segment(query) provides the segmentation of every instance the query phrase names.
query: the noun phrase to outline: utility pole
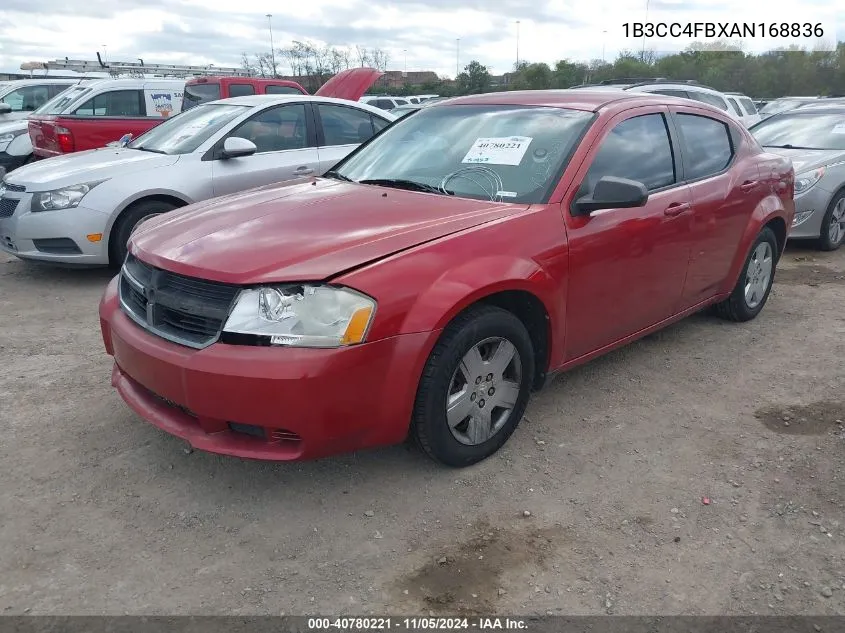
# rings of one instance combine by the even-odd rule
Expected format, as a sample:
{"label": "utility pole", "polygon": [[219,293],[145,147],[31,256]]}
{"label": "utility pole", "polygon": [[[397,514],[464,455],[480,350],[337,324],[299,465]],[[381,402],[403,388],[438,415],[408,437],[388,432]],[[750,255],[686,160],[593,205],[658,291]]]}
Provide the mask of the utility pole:
{"label": "utility pole", "polygon": [[272,14],[267,13],[266,16],[268,19],[268,23],[270,39],[271,53],[271,60],[272,66],[273,78],[276,78],[276,67],[274,46],[272,28]]}
{"label": "utility pole", "polygon": [[517,71],[519,67],[519,38],[520,20],[517,20],[516,23],[516,69]]}
{"label": "utility pole", "polygon": [[456,38],[456,78],[455,76],[456,81],[459,74],[459,60],[460,42],[460,38]]}

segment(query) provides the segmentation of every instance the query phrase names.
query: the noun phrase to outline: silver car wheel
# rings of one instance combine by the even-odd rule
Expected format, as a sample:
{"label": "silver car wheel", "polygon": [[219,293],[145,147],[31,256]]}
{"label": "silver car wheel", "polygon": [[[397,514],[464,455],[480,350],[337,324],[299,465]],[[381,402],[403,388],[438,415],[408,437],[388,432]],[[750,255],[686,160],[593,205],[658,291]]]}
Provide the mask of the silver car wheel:
{"label": "silver car wheel", "polygon": [[838,201],[833,210],[828,230],[828,236],[829,240],[832,245],[838,245],[845,237],[845,196]]}
{"label": "silver car wheel", "polygon": [[451,434],[463,445],[479,445],[490,439],[505,426],[518,400],[522,385],[523,377],[521,358],[515,346],[505,338],[493,337],[483,340],[475,345],[465,354],[451,379],[446,401],[446,417]]}
{"label": "silver car wheel", "polygon": [[767,292],[773,269],[773,253],[770,244],[766,241],[760,243],[753,252],[746,271],[745,290],[744,296],[747,307],[753,310],[762,302]]}

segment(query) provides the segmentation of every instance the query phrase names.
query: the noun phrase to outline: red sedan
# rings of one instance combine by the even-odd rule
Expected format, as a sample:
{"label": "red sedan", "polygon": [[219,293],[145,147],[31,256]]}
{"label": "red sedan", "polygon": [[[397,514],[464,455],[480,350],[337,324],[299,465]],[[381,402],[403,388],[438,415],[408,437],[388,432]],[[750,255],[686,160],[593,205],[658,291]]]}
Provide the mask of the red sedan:
{"label": "red sedan", "polygon": [[129,406],[146,420],[202,450],[257,459],[294,460],[401,442],[410,435],[432,457],[451,466],[466,466],[494,454],[516,429],[531,395],[554,372],[571,368],[711,305],[723,317],[740,322],[755,318],[765,306],[793,216],[794,170],[787,159],[764,152],[748,132],[721,111],[701,103],[657,95],[580,90],[515,92],[464,97],[426,107],[391,125],[322,177],[266,187],[186,207],[147,221],[130,238],[128,259],[101,299],[100,316],[105,348],[115,359],[111,381]]}

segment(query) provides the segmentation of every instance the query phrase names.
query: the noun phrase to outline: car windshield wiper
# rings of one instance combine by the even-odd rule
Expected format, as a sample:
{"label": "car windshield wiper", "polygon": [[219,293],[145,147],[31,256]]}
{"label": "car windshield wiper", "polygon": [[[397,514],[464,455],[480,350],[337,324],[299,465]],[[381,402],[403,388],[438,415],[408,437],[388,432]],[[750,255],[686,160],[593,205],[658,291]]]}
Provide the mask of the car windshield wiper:
{"label": "car windshield wiper", "polygon": [[353,180],[338,172],[334,170],[329,170],[323,174],[324,177],[336,179],[347,182],[353,182]]}
{"label": "car windshield wiper", "polygon": [[142,146],[136,146],[131,148],[132,149],[149,152],[161,154],[166,154],[166,152],[162,150],[149,148]]}
{"label": "car windshield wiper", "polygon": [[765,145],[764,147],[776,148],[783,149],[811,150],[819,150],[823,148],[800,146],[789,144],[784,144],[782,145]]}
{"label": "car windshield wiper", "polygon": [[453,191],[441,189],[433,185],[405,179],[367,179],[359,181],[362,184],[369,184],[379,186],[383,186],[392,187],[430,193],[435,193],[443,195],[454,195]]}

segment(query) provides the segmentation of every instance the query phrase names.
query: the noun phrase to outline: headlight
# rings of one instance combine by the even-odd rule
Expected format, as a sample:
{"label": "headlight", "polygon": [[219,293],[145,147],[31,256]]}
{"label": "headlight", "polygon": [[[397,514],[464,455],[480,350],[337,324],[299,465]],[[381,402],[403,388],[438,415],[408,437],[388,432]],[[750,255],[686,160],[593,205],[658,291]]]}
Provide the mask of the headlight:
{"label": "headlight", "polygon": [[10,143],[19,135],[25,132],[25,130],[18,133],[12,133],[0,134],[0,151],[5,151]]}
{"label": "headlight", "polygon": [[795,195],[803,194],[819,182],[825,172],[824,166],[816,169],[799,174],[795,176]]}
{"label": "headlight", "polygon": [[61,188],[56,190],[38,193],[34,194],[32,204],[32,211],[46,211],[66,209],[77,207],[84,196],[93,188],[105,181],[98,181]]}
{"label": "headlight", "polygon": [[327,348],[354,345],[364,341],[376,309],[375,300],[351,289],[333,286],[303,284],[250,289],[242,290],[224,328],[224,333],[247,334],[268,338],[271,345]]}

